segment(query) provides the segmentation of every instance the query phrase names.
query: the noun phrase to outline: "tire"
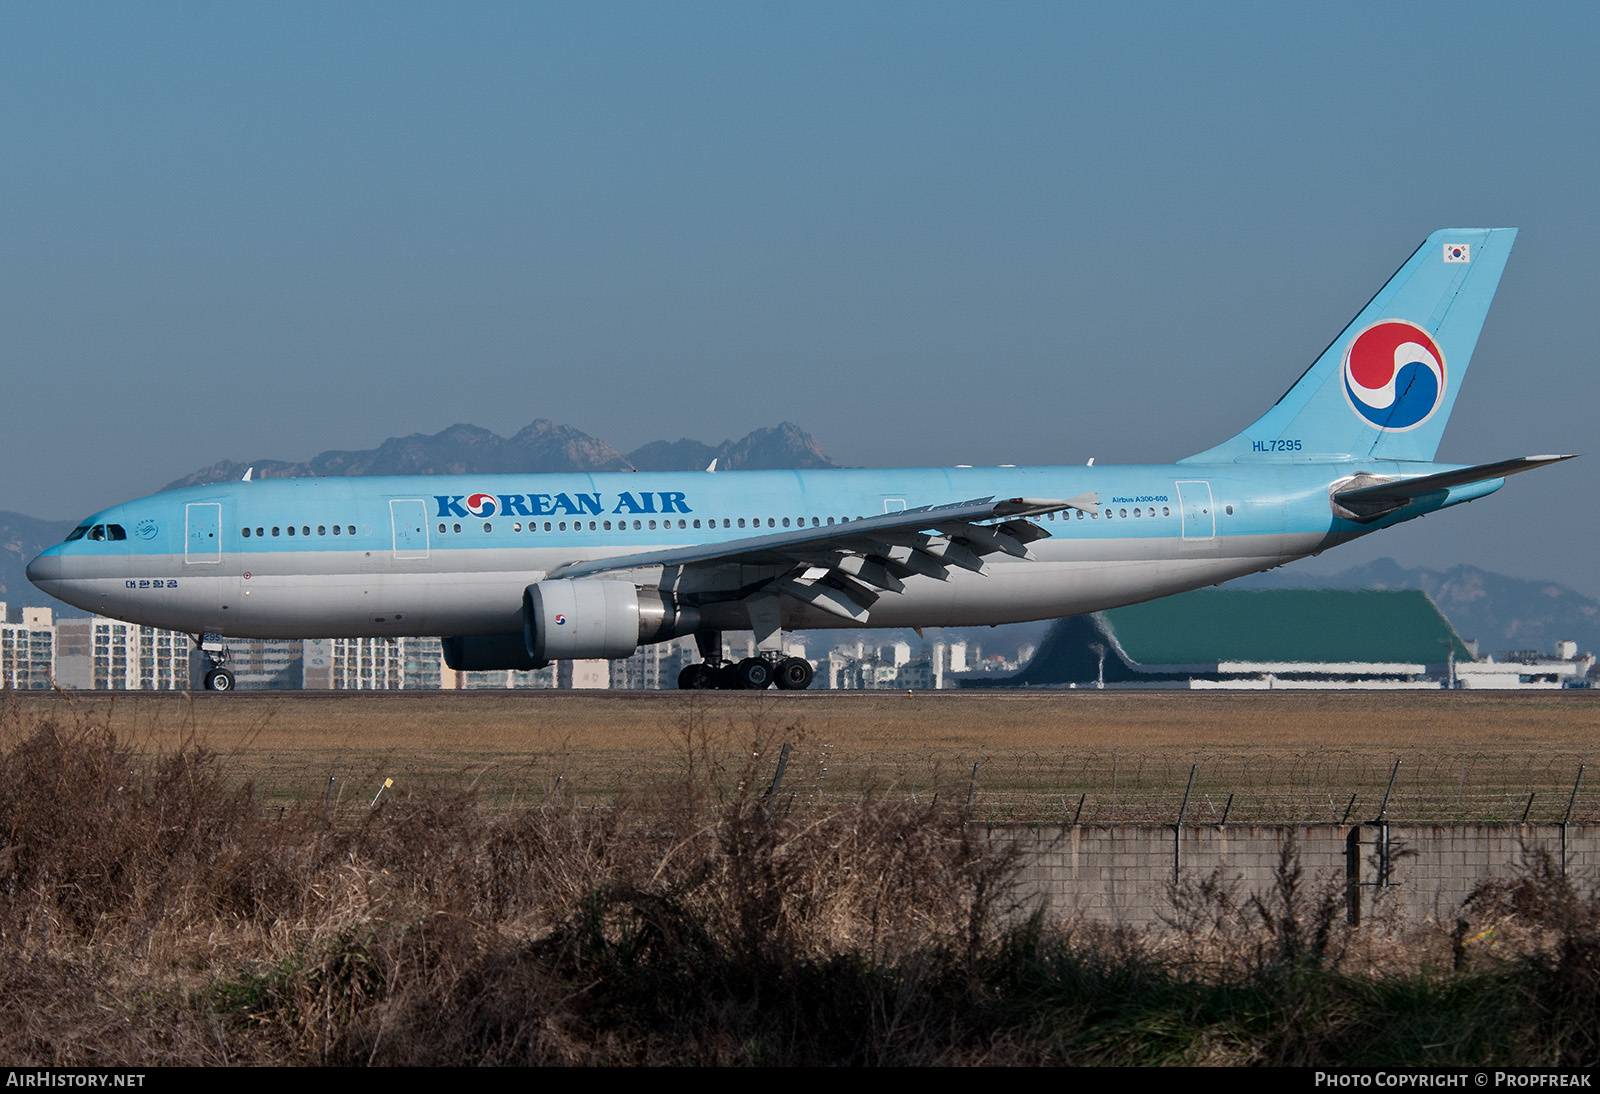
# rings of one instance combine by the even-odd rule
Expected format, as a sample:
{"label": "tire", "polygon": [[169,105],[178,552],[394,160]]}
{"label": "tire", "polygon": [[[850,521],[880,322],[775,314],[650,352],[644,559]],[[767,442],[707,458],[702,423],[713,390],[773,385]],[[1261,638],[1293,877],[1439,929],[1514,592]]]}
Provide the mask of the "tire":
{"label": "tire", "polygon": [[814,670],[807,660],[797,657],[784,658],[778,665],[775,676],[776,686],[783,690],[806,690],[814,680]]}
{"label": "tire", "polygon": [[684,667],[680,672],[677,685],[680,690],[705,690],[714,687],[713,671],[704,663],[696,663]]}
{"label": "tire", "polygon": [[204,685],[207,690],[217,692],[228,692],[234,690],[235,682],[233,674],[228,669],[216,669],[207,673],[204,679]]}
{"label": "tire", "polygon": [[772,684],[773,672],[771,664],[762,658],[754,657],[741,660],[736,666],[735,671],[739,687],[745,690],[762,691]]}

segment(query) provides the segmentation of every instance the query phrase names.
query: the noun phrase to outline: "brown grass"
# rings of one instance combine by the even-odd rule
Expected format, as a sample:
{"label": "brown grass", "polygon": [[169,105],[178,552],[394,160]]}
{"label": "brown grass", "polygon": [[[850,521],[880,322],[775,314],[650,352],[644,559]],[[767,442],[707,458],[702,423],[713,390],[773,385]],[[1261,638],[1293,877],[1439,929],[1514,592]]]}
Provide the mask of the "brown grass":
{"label": "brown grass", "polygon": [[[325,797],[368,801],[387,777],[402,796],[423,783],[472,788],[484,802],[541,801],[556,793],[591,801],[610,800],[621,789],[675,771],[683,726],[695,724],[731,731],[757,721],[798,744],[788,785],[814,803],[848,799],[865,787],[889,787],[914,802],[975,796],[977,816],[997,820],[1170,821],[1176,817],[1191,767],[1199,765],[1187,816],[1191,821],[1326,821],[1375,813],[1397,760],[1402,764],[1388,812],[1395,820],[1517,820],[1533,799],[1529,820],[1555,820],[1564,814],[1579,764],[1592,761],[1600,730],[1600,694],[1570,691],[1530,693],[1354,692],[1219,694],[1049,692],[777,694],[507,692],[69,696],[13,694],[16,714],[50,718],[61,712],[106,726],[140,749],[157,753],[192,737],[222,755],[272,803]],[[1600,780],[1590,776],[1574,815],[1588,820],[1600,813]]]}
{"label": "brown grass", "polygon": [[[1600,902],[1550,869],[1480,892],[1453,934],[1359,946],[1340,915],[1340,896],[1305,880],[1288,845],[1273,891],[1179,893],[1176,941],[1022,920],[1011,898],[1016,846],[978,836],[960,794],[871,782],[843,794],[831,746],[771,702],[690,706],[660,736],[652,773],[626,764],[605,769],[604,793],[548,782],[540,796],[492,802],[458,778],[411,777],[372,806],[354,777],[276,803],[264,801],[241,774],[292,700],[277,705],[81,704],[0,703],[0,1056],[17,1066],[267,1063],[1116,1063],[1573,1064],[1594,1059]],[[205,747],[206,713],[224,709],[239,720],[231,756]],[[797,744],[782,787],[770,785],[780,741]],[[397,753],[356,753],[392,767]]]}

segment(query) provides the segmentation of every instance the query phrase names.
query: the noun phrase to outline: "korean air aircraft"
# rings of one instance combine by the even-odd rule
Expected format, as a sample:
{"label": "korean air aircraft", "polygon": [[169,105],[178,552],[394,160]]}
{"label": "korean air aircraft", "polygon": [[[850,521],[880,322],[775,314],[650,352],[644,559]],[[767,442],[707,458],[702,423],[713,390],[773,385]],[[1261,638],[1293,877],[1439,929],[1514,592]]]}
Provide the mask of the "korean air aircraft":
{"label": "korean air aircraft", "polygon": [[[1508,475],[1570,457],[1532,456],[1473,466],[1435,464],[1434,456],[1515,237],[1515,229],[1456,229],[1434,232],[1266,414],[1222,444],[1169,465],[396,477],[238,481],[166,492],[99,511],[30,563],[27,576],[41,589],[79,608],[133,622],[194,633],[211,659],[207,688],[232,688],[223,637],[442,636],[445,662],[456,669],[532,669],[559,658],[626,658],[642,645],[693,634],[704,659],[681,673],[682,688],[807,688],[813,672],[806,660],[782,656],[784,629],[984,625],[1062,617],[1156,598],[1278,566],[1386,527],[1493,493]],[[722,633],[753,629],[760,655],[730,664],[723,656]]]}

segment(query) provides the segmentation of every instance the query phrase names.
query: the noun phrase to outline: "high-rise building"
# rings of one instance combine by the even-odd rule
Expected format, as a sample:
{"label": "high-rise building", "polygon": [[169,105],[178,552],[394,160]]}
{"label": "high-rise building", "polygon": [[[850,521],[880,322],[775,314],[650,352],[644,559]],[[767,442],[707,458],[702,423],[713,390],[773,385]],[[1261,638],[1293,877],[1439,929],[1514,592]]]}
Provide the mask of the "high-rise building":
{"label": "high-rise building", "polygon": [[22,608],[20,622],[10,623],[5,603],[0,601],[0,688],[21,689],[49,689],[53,684],[56,637],[49,608]]}

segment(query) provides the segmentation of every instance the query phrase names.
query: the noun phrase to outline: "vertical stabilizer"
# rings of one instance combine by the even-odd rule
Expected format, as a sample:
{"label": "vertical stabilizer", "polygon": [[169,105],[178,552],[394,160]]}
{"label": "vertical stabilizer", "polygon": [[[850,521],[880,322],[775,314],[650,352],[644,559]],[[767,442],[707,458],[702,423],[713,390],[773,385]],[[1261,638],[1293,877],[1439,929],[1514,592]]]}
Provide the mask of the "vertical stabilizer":
{"label": "vertical stabilizer", "polygon": [[1269,458],[1348,457],[1432,461],[1516,235],[1515,228],[1451,229],[1434,232],[1278,402],[1252,425],[1228,441],[1181,462],[1214,462]]}

